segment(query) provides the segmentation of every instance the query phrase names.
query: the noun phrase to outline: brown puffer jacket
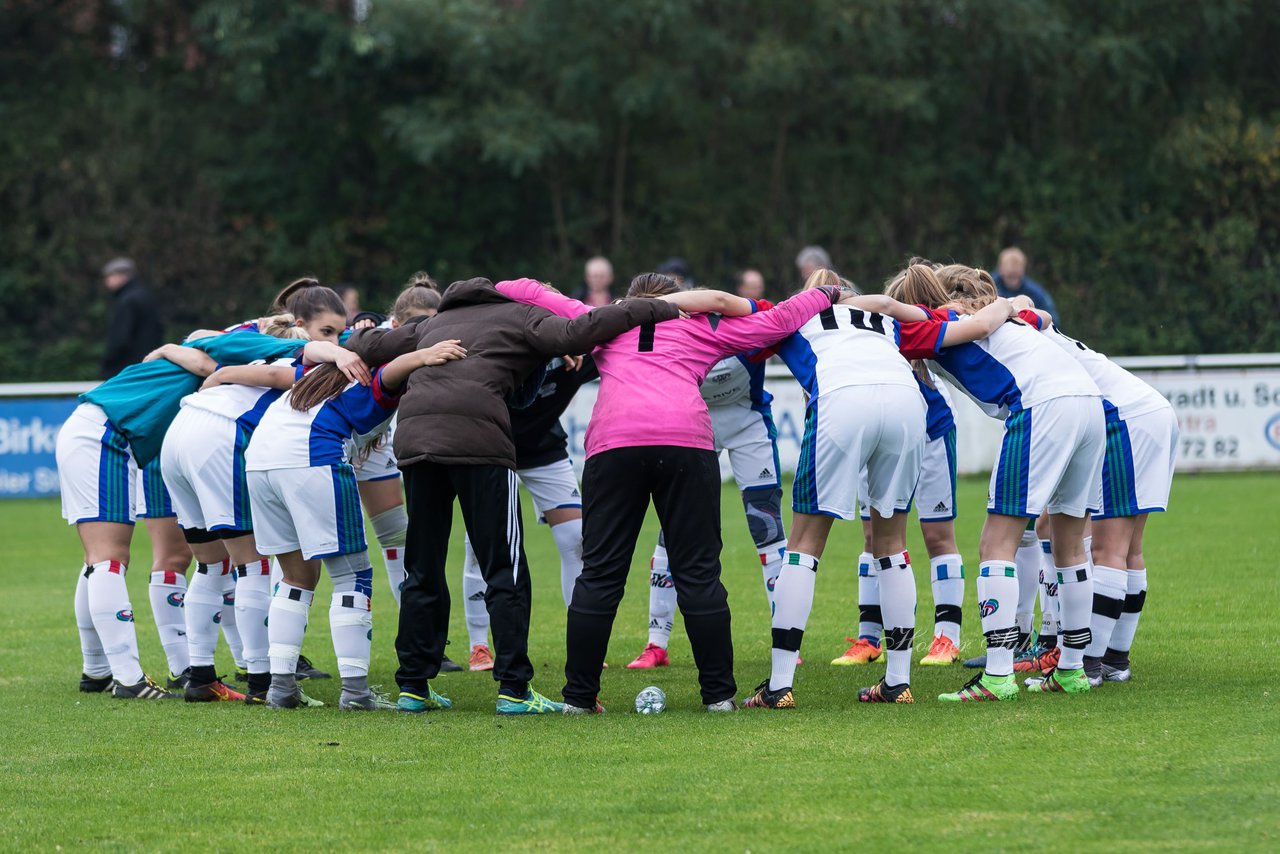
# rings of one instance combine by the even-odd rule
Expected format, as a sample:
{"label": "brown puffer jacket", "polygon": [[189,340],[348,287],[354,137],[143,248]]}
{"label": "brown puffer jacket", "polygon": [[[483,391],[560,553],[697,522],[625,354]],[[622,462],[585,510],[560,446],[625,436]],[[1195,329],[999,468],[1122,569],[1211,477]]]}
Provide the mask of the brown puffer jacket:
{"label": "brown puffer jacket", "polygon": [[523,380],[552,356],[583,353],[638,325],[673,319],[680,313],[673,304],[654,299],[630,300],[597,309],[569,321],[544,309],[515,302],[501,294],[488,279],[477,278],[453,283],[444,292],[437,316],[391,330],[366,329],[355,332],[345,345],[371,365],[383,364],[405,353],[456,338],[467,351],[467,358],[412,372],[400,406],[393,447],[401,466],[423,461],[464,465],[493,464],[516,468],[507,401]]}

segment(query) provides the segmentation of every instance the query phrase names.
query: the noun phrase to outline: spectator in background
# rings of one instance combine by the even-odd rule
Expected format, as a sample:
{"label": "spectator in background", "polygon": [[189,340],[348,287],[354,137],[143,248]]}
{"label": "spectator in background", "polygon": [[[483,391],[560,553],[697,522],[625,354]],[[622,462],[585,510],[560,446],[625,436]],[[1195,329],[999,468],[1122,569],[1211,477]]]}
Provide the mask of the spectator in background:
{"label": "spectator in background", "polygon": [[1026,276],[1027,259],[1024,253],[1018,247],[1006,247],[999,255],[997,268],[992,274],[999,297],[1010,298],[1025,294],[1032,300],[1036,307],[1048,312],[1051,316],[1055,325],[1059,325],[1059,316],[1052,298],[1042,285]]}
{"label": "spectator in background", "polygon": [[588,260],[584,267],[584,284],[570,296],[592,307],[608,305],[613,301],[611,286],[614,280],[614,272],[611,262],[603,256],[595,256]]}
{"label": "spectator in background", "polygon": [[811,245],[803,248],[798,254],[795,262],[799,272],[801,282],[806,281],[811,273],[817,269],[834,269],[830,256],[821,246]]}
{"label": "spectator in background", "polygon": [[738,272],[735,277],[735,289],[737,294],[744,298],[755,300],[763,298],[765,294],[765,280],[759,270],[748,268]]}
{"label": "spectator in background", "polygon": [[691,290],[695,284],[691,268],[688,262],[680,257],[670,257],[656,268],[656,272],[669,276],[675,280],[680,290]]}
{"label": "spectator in background", "polygon": [[139,362],[148,354],[163,344],[163,326],[153,295],[138,281],[135,263],[130,258],[118,257],[108,262],[101,270],[104,284],[113,297],[108,313],[108,325],[101,367],[101,379],[110,379],[130,365]]}
{"label": "spectator in background", "polygon": [[353,324],[357,316],[361,314],[360,301],[360,295],[358,287],[352,284],[336,285],[334,289],[343,301],[347,311],[347,321],[349,325]]}

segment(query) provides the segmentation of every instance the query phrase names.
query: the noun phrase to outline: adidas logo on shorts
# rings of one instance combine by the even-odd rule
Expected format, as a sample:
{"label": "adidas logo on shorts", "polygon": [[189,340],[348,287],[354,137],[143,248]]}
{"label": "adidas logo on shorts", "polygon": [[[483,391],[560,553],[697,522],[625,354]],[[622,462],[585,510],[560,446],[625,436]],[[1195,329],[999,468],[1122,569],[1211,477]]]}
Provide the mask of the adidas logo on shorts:
{"label": "adidas logo on shorts", "polygon": [[764,468],[758,476],[762,478],[767,477],[773,477],[772,472],[768,468]]}
{"label": "adidas logo on shorts", "polygon": [[934,512],[945,512],[949,509],[945,502],[940,502],[934,507]]}

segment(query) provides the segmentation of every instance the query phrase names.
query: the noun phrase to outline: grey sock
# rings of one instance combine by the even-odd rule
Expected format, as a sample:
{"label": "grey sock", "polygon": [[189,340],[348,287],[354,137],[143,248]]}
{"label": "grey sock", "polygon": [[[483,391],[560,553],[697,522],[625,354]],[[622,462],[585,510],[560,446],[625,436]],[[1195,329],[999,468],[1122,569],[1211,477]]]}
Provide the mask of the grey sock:
{"label": "grey sock", "polygon": [[366,676],[346,677],[341,677],[343,695],[349,698],[364,697],[370,694],[367,682],[367,674]]}
{"label": "grey sock", "polygon": [[295,695],[298,691],[296,675],[292,673],[284,674],[273,673],[271,676],[271,683],[268,692],[268,699],[289,697]]}

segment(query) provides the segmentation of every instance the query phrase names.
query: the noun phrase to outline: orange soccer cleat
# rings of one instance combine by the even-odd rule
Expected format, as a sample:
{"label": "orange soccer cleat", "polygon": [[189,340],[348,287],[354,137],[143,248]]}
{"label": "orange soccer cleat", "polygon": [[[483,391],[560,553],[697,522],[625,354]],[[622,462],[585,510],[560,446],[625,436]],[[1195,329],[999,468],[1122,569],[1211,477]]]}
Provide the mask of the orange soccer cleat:
{"label": "orange soccer cleat", "polygon": [[949,665],[956,662],[959,657],[959,650],[952,640],[944,635],[938,635],[934,637],[928,652],[920,661],[919,665],[930,666],[936,666]]}
{"label": "orange soccer cleat", "polygon": [[841,656],[831,661],[832,665],[842,666],[867,664],[875,661],[881,657],[882,647],[865,638],[854,638],[846,637],[846,641],[851,643],[849,649]]}
{"label": "orange soccer cleat", "polygon": [[476,644],[471,647],[468,663],[470,671],[489,671],[493,669],[494,661],[490,648],[485,644]]}

